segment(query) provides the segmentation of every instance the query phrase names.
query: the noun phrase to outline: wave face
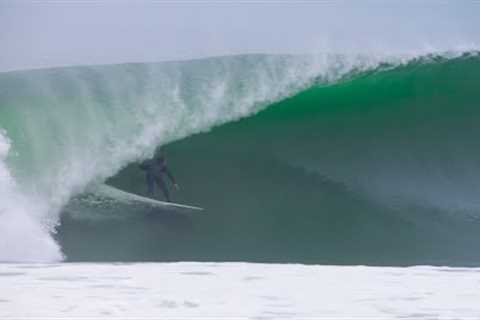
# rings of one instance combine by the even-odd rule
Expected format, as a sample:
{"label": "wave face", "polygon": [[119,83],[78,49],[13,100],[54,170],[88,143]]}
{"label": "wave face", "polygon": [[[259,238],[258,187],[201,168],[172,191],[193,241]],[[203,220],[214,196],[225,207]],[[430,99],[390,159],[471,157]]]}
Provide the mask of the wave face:
{"label": "wave face", "polygon": [[[107,261],[233,260],[349,264],[427,264],[476,265],[480,263],[478,249],[480,228],[479,173],[480,155],[476,144],[479,94],[476,87],[480,77],[480,59],[476,53],[453,57],[426,57],[402,63],[384,58],[340,57],[241,56],[174,63],[65,68],[0,74],[0,126],[2,130],[0,144],[0,192],[7,202],[0,207],[2,224],[7,231],[0,236],[2,251],[0,260],[53,260],[57,259]],[[206,207],[206,215],[189,216],[120,212],[116,217],[94,212],[61,212],[67,202],[90,184],[110,178],[109,183],[130,192],[145,194],[144,178],[134,162],[151,156],[158,145],[162,145],[182,190],[174,195],[174,201]]]}

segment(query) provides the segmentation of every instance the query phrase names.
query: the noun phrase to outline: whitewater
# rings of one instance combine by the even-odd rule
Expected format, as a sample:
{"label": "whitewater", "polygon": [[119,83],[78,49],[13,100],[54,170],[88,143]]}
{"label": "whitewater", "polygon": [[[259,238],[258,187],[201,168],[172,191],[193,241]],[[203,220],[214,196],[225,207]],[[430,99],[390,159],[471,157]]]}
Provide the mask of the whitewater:
{"label": "whitewater", "polygon": [[8,319],[32,318],[39,319],[55,318],[150,319],[345,319],[361,318],[378,319],[476,319],[480,316],[478,283],[480,270],[476,268],[467,269],[430,267],[388,268],[353,266],[346,267],[328,266],[312,266],[285,264],[279,265],[239,263],[183,263],[85,264],[40,264],[0,265],[1,282],[12,289],[0,293],[0,317]]}

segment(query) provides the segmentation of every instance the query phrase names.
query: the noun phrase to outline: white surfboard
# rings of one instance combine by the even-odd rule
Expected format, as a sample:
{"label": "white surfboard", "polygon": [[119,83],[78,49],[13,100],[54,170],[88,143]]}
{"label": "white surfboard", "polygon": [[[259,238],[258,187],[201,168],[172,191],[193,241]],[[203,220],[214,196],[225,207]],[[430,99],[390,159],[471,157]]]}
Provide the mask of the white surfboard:
{"label": "white surfboard", "polygon": [[180,204],[169,202],[160,201],[155,199],[144,197],[136,194],[130,193],[114,187],[104,184],[95,186],[94,192],[96,195],[100,195],[114,199],[121,202],[125,202],[147,204],[151,205],[153,207],[160,208],[173,209],[183,211],[203,211],[204,209],[199,207]]}
{"label": "white surfboard", "polygon": [[96,212],[101,212],[105,215],[114,215],[118,213],[127,211],[130,213],[160,212],[181,213],[201,213],[204,209],[199,207],[160,201],[124,191],[120,189],[104,184],[99,184],[89,187],[85,193],[73,199],[67,207],[69,209],[75,213],[84,212],[83,208],[87,207],[94,208]]}

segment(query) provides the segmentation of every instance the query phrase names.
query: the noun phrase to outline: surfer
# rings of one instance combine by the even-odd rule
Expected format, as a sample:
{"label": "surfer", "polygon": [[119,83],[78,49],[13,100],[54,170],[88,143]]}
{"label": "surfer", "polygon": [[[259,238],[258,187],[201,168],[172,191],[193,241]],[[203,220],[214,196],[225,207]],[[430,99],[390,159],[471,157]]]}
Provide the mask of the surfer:
{"label": "surfer", "polygon": [[167,201],[171,202],[167,184],[165,183],[164,176],[168,176],[174,188],[178,190],[179,187],[170,171],[167,166],[167,162],[165,156],[161,153],[152,159],[144,161],[139,167],[146,172],[146,180],[148,193],[149,197],[153,198],[154,194],[155,184],[161,189]]}

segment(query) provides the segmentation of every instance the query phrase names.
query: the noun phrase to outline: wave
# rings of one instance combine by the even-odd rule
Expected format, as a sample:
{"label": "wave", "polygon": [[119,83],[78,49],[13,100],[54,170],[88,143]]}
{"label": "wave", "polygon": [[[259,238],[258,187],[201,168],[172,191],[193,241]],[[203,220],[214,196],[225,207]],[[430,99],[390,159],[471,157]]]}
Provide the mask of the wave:
{"label": "wave", "polygon": [[[476,52],[457,56],[433,56],[416,59],[355,56],[279,56],[249,55],[170,63],[62,68],[0,74],[0,125],[4,142],[2,166],[8,181],[1,181],[2,198],[11,200],[11,206],[2,206],[2,225],[11,225],[1,238],[4,248],[0,260],[57,260],[63,257],[54,236],[69,260],[245,260],[347,263],[472,262],[479,258],[466,249],[471,246],[476,230],[477,153],[475,147],[476,82],[480,76],[480,63]],[[206,217],[164,219],[153,215],[135,215],[119,220],[80,219],[61,211],[71,198],[84,191],[89,184],[101,182],[112,176],[109,183],[138,194],[145,193],[142,174],[131,163],[151,156],[158,145],[164,145],[171,165],[183,187],[175,201],[198,204],[208,210]],[[23,242],[18,239],[27,230],[22,219],[30,221],[42,242]]]}

